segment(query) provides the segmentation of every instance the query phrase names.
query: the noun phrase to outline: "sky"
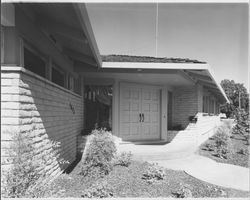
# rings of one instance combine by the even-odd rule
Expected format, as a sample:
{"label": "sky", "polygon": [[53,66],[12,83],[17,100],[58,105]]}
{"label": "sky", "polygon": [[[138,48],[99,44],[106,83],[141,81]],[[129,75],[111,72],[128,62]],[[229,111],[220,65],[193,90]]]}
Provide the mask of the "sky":
{"label": "sky", "polygon": [[230,79],[238,83],[243,83],[249,91],[248,75],[249,77],[248,64],[248,8],[248,4],[240,3],[229,4],[227,3],[211,3],[207,4],[201,3],[180,3],[176,4],[170,3],[158,3],[158,18],[157,15],[157,5],[153,3],[105,3],[93,4],[87,4],[87,9],[99,50],[102,55],[113,54],[120,54],[144,56],[172,57],[196,59],[207,62],[211,67],[215,73],[217,80]]}

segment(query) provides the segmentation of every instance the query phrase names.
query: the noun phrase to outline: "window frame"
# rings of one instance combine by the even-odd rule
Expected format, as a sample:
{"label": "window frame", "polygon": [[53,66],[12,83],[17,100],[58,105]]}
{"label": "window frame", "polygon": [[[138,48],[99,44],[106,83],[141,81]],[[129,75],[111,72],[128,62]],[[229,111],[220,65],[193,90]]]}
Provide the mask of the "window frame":
{"label": "window frame", "polygon": [[[51,56],[43,53],[31,43],[22,36],[20,38],[20,66],[45,79],[48,80],[53,83],[70,91],[76,94],[80,94],[81,91],[79,91],[79,93],[75,91],[75,81],[80,77],[76,77],[73,73],[66,70],[59,66]],[[34,72],[25,67],[24,63],[25,59],[24,58],[24,54],[25,48],[44,62],[45,72],[44,76],[41,76],[41,75]],[[52,81],[52,75],[53,68],[63,75],[63,86],[56,83]],[[71,89],[69,86],[70,82],[69,78],[71,75],[72,83]],[[2,32],[3,32],[2,28],[1,31]]]}

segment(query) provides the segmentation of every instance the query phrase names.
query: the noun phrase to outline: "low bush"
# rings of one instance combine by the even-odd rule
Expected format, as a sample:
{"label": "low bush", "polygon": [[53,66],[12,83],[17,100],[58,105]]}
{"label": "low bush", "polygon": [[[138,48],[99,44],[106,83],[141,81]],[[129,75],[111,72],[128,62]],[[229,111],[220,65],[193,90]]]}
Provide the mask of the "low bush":
{"label": "low bush", "polygon": [[9,162],[12,163],[10,169],[3,172],[2,177],[2,196],[5,197],[15,198],[26,197],[30,198],[35,197],[42,197],[46,190],[48,184],[44,182],[50,177],[44,170],[50,164],[53,162],[57,162],[62,164],[67,162],[59,158],[59,151],[60,143],[48,140],[46,146],[48,150],[40,150],[35,147],[33,139],[30,133],[14,133],[12,139],[13,141],[10,147],[9,156],[10,159]]}
{"label": "low bush", "polygon": [[240,149],[237,153],[244,155],[248,155],[248,150],[246,149],[242,149],[244,148]]}
{"label": "low bush", "polygon": [[205,144],[205,148],[207,148],[205,150],[209,151],[213,151],[215,147],[214,146],[214,145],[210,143],[206,143],[208,144]]}
{"label": "low bush", "polygon": [[221,158],[227,158],[227,154],[231,151],[231,146],[230,131],[227,127],[222,125],[218,128],[216,133],[214,137],[215,145],[215,149],[214,149],[217,156]]}
{"label": "low bush", "polygon": [[85,190],[81,196],[85,198],[108,198],[113,196],[113,188],[112,188],[108,185],[106,181],[100,181],[102,182],[97,182],[94,184],[89,188]]}
{"label": "low bush", "polygon": [[236,112],[236,124],[233,129],[233,133],[235,134],[239,134],[243,136],[245,140],[247,145],[249,145],[250,134],[249,130],[250,122],[249,113],[248,113],[243,110],[238,109]]}
{"label": "low bush", "polygon": [[128,152],[123,152],[119,155],[117,155],[114,161],[114,165],[118,165],[127,167],[131,164],[132,158],[132,153],[130,152],[126,153]]}
{"label": "low bush", "polygon": [[163,180],[165,178],[166,174],[164,168],[161,167],[156,163],[152,164],[150,164],[145,172],[143,173],[142,178],[143,179],[147,181],[148,183],[152,183],[158,180]]}
{"label": "low bush", "polygon": [[99,129],[99,130],[96,129],[92,131],[91,135],[88,136],[87,141],[84,152],[84,155],[82,159],[82,168],[80,174],[86,176],[84,175],[89,175],[93,174],[93,170],[99,174],[101,176],[108,174],[112,169],[112,161],[114,158],[117,150],[114,141],[114,139],[111,133],[103,129]]}
{"label": "low bush", "polygon": [[176,191],[172,192],[173,197],[178,198],[192,198],[192,193],[189,187],[187,186],[189,185],[182,185],[181,183],[180,188],[180,189]]}

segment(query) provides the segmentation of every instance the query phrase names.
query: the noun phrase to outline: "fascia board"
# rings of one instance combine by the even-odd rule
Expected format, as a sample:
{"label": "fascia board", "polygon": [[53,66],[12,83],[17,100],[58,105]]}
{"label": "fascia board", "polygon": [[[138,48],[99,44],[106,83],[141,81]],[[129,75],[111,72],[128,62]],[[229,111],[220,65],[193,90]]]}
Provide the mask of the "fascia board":
{"label": "fascia board", "polygon": [[208,65],[207,64],[189,63],[157,63],[131,62],[103,62],[102,64],[102,68],[112,68],[131,69],[178,69],[182,70],[186,69],[186,70],[190,69],[197,70],[197,69],[204,70],[208,69]]}

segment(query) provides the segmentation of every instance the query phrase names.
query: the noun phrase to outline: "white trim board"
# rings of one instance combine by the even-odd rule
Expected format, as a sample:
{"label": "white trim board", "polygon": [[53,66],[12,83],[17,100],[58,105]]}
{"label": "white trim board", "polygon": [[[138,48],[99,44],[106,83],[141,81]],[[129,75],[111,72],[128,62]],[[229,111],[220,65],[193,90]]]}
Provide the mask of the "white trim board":
{"label": "white trim board", "polygon": [[103,62],[102,64],[102,68],[112,68],[131,69],[191,69],[195,70],[199,69],[202,70],[206,70],[210,69],[210,66],[208,64],[192,63],[157,63],[139,62]]}

